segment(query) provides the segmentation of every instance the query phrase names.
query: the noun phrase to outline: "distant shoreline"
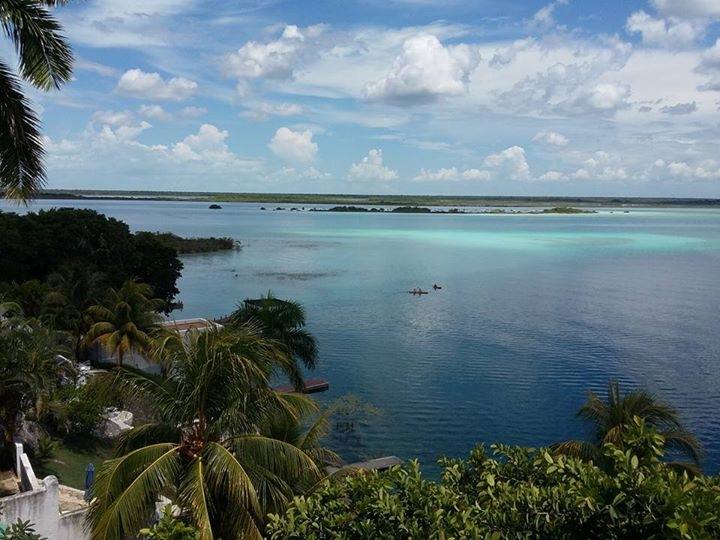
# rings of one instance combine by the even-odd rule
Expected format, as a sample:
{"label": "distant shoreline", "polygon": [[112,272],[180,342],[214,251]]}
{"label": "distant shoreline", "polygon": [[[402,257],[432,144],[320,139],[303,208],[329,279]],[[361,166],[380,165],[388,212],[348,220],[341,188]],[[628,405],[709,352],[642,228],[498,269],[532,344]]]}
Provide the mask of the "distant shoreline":
{"label": "distant shoreline", "polygon": [[512,207],[524,206],[531,207],[563,206],[604,207],[720,207],[720,199],[702,198],[624,197],[537,197],[503,196],[381,195],[323,194],[229,193],[195,192],[143,191],[78,190],[51,189],[40,193],[37,199],[108,200],[185,201],[208,202],[240,202],[274,204],[278,203],[289,204],[373,205],[403,206]]}

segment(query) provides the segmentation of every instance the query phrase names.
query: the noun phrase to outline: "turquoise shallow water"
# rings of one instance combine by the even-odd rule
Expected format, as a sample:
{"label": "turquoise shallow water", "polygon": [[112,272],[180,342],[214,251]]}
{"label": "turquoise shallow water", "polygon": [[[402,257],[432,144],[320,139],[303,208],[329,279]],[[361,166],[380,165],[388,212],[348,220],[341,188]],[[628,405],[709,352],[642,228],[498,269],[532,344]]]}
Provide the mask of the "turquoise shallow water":
{"label": "turquoise shallow water", "polygon": [[[720,469],[720,296],[720,211],[671,209],[607,210],[595,215],[433,215],[351,214],[260,211],[260,205],[224,204],[222,211],[209,211],[206,204],[189,202],[41,201],[30,209],[59,205],[91,207],[128,222],[133,229],[170,231],[185,235],[230,235],[243,241],[242,251],[185,257],[180,298],[186,307],[177,317],[216,316],[229,312],[240,299],[268,292],[295,298],[306,304],[311,328],[320,343],[321,360],[317,375],[330,380],[331,389],[322,400],[353,392],[384,411],[362,430],[361,437],[335,438],[334,443],[349,458],[394,454],[404,458],[418,457],[430,467],[439,454],[463,455],[478,441],[539,445],[585,434],[574,413],[590,388],[602,392],[609,378],[618,378],[626,386],[644,385],[675,405],[706,447],[705,469],[713,473]],[[417,285],[428,289],[437,281],[444,290],[419,298],[403,292]]]}

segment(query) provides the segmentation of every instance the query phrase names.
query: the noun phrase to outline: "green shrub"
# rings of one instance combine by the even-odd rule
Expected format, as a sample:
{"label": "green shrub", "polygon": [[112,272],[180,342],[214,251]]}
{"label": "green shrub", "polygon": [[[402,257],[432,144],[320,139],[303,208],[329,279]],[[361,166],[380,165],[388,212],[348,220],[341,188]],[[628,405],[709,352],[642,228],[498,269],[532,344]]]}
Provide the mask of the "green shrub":
{"label": "green shrub", "polygon": [[664,453],[663,438],[638,419],[626,436],[623,451],[608,443],[602,450],[612,465],[608,471],[578,459],[552,455],[549,451],[497,445],[492,447],[492,455],[488,455],[483,447],[476,448],[467,460],[445,459],[440,461],[444,471],[440,483],[423,479],[417,462],[382,473],[357,474],[329,480],[309,497],[296,497],[284,515],[269,515],[268,535],[274,539],[372,538],[377,539],[409,538],[414,539],[486,538],[720,538],[720,480],[716,477],[691,477],[660,461]]}
{"label": "green shrub", "polygon": [[19,519],[17,522],[7,527],[4,532],[0,532],[0,540],[48,540],[35,532],[34,526],[28,521],[23,521]]}
{"label": "green shrub", "polygon": [[65,411],[64,431],[68,435],[73,436],[93,434],[103,421],[106,409],[110,407],[117,407],[120,403],[120,399],[116,390],[105,380],[90,380],[86,385],[70,390],[70,394],[67,400]]}
{"label": "green shrub", "polygon": [[144,528],[139,531],[139,537],[154,540],[197,540],[201,537],[195,528],[184,523],[174,517],[171,505],[167,505],[164,509],[162,517],[158,523],[150,528]]}
{"label": "green shrub", "polygon": [[43,436],[38,439],[38,443],[32,457],[34,462],[37,463],[40,468],[42,468],[56,457],[59,445],[58,442],[49,436]]}

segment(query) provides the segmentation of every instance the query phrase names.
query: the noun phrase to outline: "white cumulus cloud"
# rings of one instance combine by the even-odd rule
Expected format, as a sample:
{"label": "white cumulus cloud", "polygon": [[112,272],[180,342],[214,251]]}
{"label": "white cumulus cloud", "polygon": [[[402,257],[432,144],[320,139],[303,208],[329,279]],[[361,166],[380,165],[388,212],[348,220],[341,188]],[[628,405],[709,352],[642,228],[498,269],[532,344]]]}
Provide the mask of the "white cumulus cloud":
{"label": "white cumulus cloud", "polygon": [[313,39],[318,37],[323,32],[323,27],[319,25],[301,29],[294,25],[287,25],[278,39],[264,43],[249,41],[236,51],[225,56],[223,68],[226,73],[239,79],[254,79],[258,78],[273,79],[292,79],[296,65],[301,56],[310,46]]}
{"label": "white cumulus cloud", "polygon": [[186,136],[183,140],[174,144],[171,149],[171,155],[179,161],[214,161],[220,163],[233,161],[235,157],[225,142],[229,135],[228,131],[222,130],[211,124],[202,124],[197,133]]}
{"label": "white cumulus cloud", "polygon": [[300,131],[294,131],[287,127],[281,127],[276,132],[268,146],[273,153],[285,161],[292,163],[299,163],[303,164],[312,162],[315,158],[318,151],[318,147],[317,143],[313,142],[313,134],[310,130]]}
{"label": "white cumulus cloud", "polygon": [[467,45],[444,46],[435,35],[419,35],[408,39],[403,43],[402,52],[395,60],[389,73],[385,77],[365,85],[364,94],[368,99],[383,101],[399,105],[408,105],[431,102],[443,96],[464,94],[472,72],[480,60],[480,55],[475,49]]}
{"label": "white cumulus cloud", "polygon": [[628,32],[641,34],[643,43],[650,45],[671,48],[685,47],[694,43],[704,32],[708,22],[704,20],[683,20],[672,17],[668,19],[656,18],[641,10],[632,14],[628,19],[626,25]]}
{"label": "white cumulus cloud", "polygon": [[507,175],[510,179],[517,180],[529,180],[530,170],[526,157],[525,151],[522,147],[516,146],[512,146],[498,153],[487,156],[484,161],[485,166],[493,168],[501,175]]}
{"label": "white cumulus cloud", "polygon": [[604,110],[613,110],[627,104],[627,100],[631,93],[629,85],[614,83],[602,83],[594,86],[591,90],[585,97],[588,103],[597,109]]}
{"label": "white cumulus cloud", "polygon": [[720,17],[720,3],[716,0],[652,0],[652,3],[659,12],[665,15],[674,16],[682,18],[695,17]]}
{"label": "white cumulus cloud", "polygon": [[539,177],[539,180],[552,182],[565,180],[565,175],[559,171],[551,170],[546,172]]}
{"label": "white cumulus cloud", "polygon": [[382,149],[371,149],[365,157],[358,163],[352,164],[348,173],[348,177],[352,180],[366,180],[389,181],[394,180],[398,178],[398,172],[384,165],[383,160]]}
{"label": "white cumulus cloud", "polygon": [[420,173],[412,180],[419,181],[450,181],[471,180],[482,181],[491,179],[491,174],[489,171],[477,169],[470,169],[460,170],[455,166],[450,168],[442,168],[435,170],[421,169]]}
{"label": "white cumulus cloud", "polygon": [[117,86],[117,91],[125,95],[137,98],[180,101],[188,98],[192,96],[196,93],[198,87],[197,83],[188,79],[180,77],[176,77],[166,80],[162,78],[157,72],[149,73],[136,68],[126,71],[119,80]]}
{"label": "white cumulus cloud", "polygon": [[566,137],[559,133],[552,131],[548,131],[544,130],[544,131],[539,132],[533,137],[532,142],[540,142],[555,146],[563,147],[568,145],[569,141]]}

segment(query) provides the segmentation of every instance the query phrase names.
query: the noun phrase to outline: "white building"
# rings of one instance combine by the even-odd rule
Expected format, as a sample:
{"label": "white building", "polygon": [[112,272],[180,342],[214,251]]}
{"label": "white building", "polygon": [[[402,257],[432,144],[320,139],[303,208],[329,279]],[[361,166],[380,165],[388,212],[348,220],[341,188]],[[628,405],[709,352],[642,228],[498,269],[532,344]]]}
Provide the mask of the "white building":
{"label": "white building", "polygon": [[[197,330],[202,331],[211,328],[222,328],[222,325],[203,318],[192,318],[188,319],[169,320],[161,323],[161,327],[177,331],[184,336],[191,330]],[[141,353],[134,351],[130,351],[123,356],[123,365],[136,368],[149,373],[161,374],[161,366],[149,359]],[[117,354],[109,354],[100,343],[96,349],[96,360],[102,363],[117,364],[119,360]]]}

